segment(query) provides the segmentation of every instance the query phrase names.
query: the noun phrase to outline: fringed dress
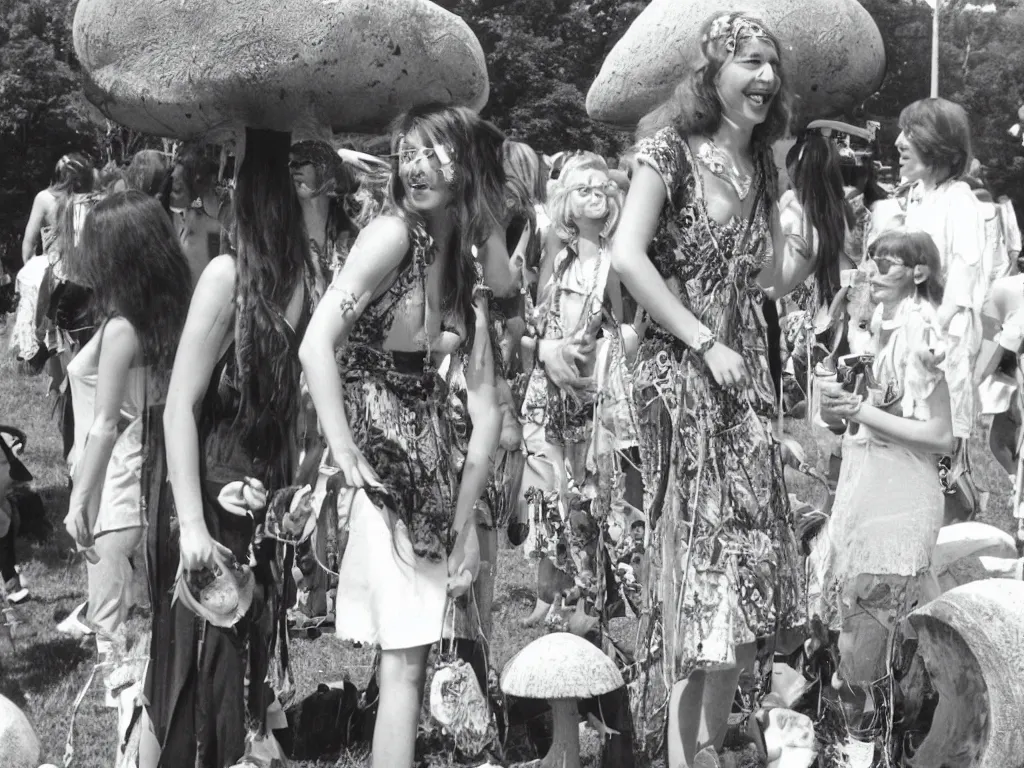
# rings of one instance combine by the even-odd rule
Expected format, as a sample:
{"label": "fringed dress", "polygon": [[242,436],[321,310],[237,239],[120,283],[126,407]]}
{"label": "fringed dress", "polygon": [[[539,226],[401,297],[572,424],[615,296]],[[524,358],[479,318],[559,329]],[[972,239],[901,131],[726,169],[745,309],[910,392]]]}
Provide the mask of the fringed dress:
{"label": "fringed dress", "polygon": [[[900,446],[862,425],[844,436],[842,468],[827,532],[829,551],[821,604],[817,604],[825,623],[842,632],[840,677],[851,684],[868,685],[885,678],[891,661],[889,643],[911,610],[938,595],[938,585],[931,570],[932,554],[943,522],[944,499],[935,455]],[[878,387],[865,393],[868,401],[903,418],[925,420],[930,417],[927,400],[944,378],[941,371],[925,369],[917,355],[941,335],[935,309],[925,301],[907,298],[883,329],[881,305],[877,309],[871,324],[877,352],[873,371]]]}
{"label": "fringed dress", "polygon": [[750,220],[718,224],[707,212],[702,179],[684,137],[670,127],[639,143],[637,161],[656,170],[666,185],[667,197],[650,251],[653,264],[685,306],[726,345],[743,356],[752,379],[752,394],[718,386],[700,356],[659,326],[653,326],[640,350],[633,380],[644,472],[645,510],[652,529],[644,639],[637,646],[642,673],[630,686],[639,738],[645,749],[662,735],[669,687],[698,669],[733,665],[735,647],[803,622],[801,610],[802,572],[778,447],[768,424],[775,403],[767,356],[766,328],[761,309],[763,296],[754,279],[771,256],[770,219],[773,202],[766,193],[768,174],[774,172],[769,155],[758,157],[752,194],[756,196]]}
{"label": "fringed dress", "polygon": [[[292,483],[298,439],[278,456],[258,456],[246,448],[236,425],[240,398],[234,342],[217,364],[199,413],[200,469],[204,522],[212,538],[228,548],[240,564],[255,561],[256,592],[250,610],[230,629],[207,624],[172,596],[179,559],[178,522],[162,447],[161,408],[150,410],[148,445],[159,447],[149,458],[144,484],[148,500],[150,528],[148,538],[153,615],[152,643],[145,691],[148,712],[162,750],[159,768],[186,766],[217,768],[232,765],[244,755],[248,738],[265,736],[268,729],[267,714],[276,698],[283,707],[294,690],[288,663],[286,605],[295,598],[285,593],[281,574],[290,572],[292,555],[288,549],[269,539],[256,540],[262,512],[254,518],[238,516],[222,508],[217,499],[225,485],[249,477],[260,479],[270,494]],[[290,337],[289,354],[295,355],[312,311],[307,302],[296,330],[280,318]]]}

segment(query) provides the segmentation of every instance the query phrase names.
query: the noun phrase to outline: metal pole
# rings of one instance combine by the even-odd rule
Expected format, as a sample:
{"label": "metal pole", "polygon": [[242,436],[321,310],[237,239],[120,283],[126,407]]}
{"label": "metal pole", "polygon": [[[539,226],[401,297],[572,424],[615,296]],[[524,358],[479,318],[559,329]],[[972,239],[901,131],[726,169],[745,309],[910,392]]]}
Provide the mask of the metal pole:
{"label": "metal pole", "polygon": [[933,22],[932,27],[931,66],[931,88],[930,95],[933,99],[939,96],[939,16],[941,0],[934,0]]}

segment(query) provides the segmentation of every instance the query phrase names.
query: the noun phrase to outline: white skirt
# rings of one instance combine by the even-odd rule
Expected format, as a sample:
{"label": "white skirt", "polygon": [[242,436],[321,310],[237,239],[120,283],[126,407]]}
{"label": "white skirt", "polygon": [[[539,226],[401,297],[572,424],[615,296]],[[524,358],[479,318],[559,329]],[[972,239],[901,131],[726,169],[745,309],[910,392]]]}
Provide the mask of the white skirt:
{"label": "white skirt", "polygon": [[354,494],[349,519],[349,539],[340,565],[336,604],[336,636],[342,640],[394,650],[431,645],[440,640],[446,602],[448,571],[446,562],[430,563],[414,554],[406,526],[388,511],[377,508],[362,490]]}

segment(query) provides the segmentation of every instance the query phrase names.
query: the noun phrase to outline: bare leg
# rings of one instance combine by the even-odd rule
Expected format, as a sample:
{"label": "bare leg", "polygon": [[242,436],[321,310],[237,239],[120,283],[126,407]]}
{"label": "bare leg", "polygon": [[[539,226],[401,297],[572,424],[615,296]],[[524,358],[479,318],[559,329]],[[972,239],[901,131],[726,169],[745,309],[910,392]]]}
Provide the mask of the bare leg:
{"label": "bare leg", "polygon": [[371,762],[372,768],[412,768],[414,757],[415,743],[426,675],[426,667],[429,645],[414,648],[382,651],[379,671],[380,689],[379,708],[374,731]]}
{"label": "bare leg", "polygon": [[669,705],[669,717],[667,733],[668,768],[691,768],[695,754],[701,718],[701,705],[704,694],[705,680],[705,672],[697,670],[686,679],[676,683],[671,690]]}
{"label": "bare leg", "polygon": [[481,551],[481,568],[480,573],[473,587],[480,616],[481,630],[486,639],[490,640],[492,629],[492,618],[498,550],[498,538],[496,530],[488,529],[478,526],[478,535]]}
{"label": "bare leg", "polygon": [[538,563],[537,572],[536,603],[531,614],[520,622],[523,627],[531,627],[539,625],[544,619],[551,607],[551,603],[541,598],[542,587],[541,582],[542,578],[541,563]]}

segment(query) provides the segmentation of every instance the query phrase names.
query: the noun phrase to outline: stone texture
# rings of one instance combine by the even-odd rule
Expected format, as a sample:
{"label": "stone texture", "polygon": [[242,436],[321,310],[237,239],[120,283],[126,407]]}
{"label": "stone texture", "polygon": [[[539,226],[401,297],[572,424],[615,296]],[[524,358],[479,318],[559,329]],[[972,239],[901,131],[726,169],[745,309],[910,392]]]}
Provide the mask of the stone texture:
{"label": "stone texture", "polygon": [[280,130],[313,125],[340,130],[376,132],[408,107],[431,102],[462,104],[479,110],[486,102],[489,89],[486,66],[480,43],[462,19],[425,0],[80,0],[74,18],[75,50],[86,74],[85,94],[111,120],[151,134],[181,138],[205,137],[216,141],[244,126]]}
{"label": "stone texture", "polygon": [[37,768],[40,756],[40,743],[28,719],[16,705],[4,696],[0,695],[0,765],[4,768]]}
{"label": "stone texture", "polygon": [[[862,102],[880,86],[885,72],[885,53],[881,35],[867,11],[855,0],[748,0],[741,5],[764,20],[782,40],[785,72],[799,103],[793,104],[806,119],[833,116]],[[587,111],[593,119],[631,129],[638,120],[670,95],[692,64],[691,58],[699,49],[698,33],[703,22],[713,13],[729,8],[718,0],[653,0],[609,54],[587,96]]]}
{"label": "stone texture", "polygon": [[922,768],[1002,768],[1020,765],[1024,751],[1024,655],[1020,652],[1024,634],[1024,583],[1002,579],[989,579],[960,586],[944,594],[911,614],[910,621],[919,638],[919,650],[935,688],[941,694],[931,730],[914,755],[912,765]]}

